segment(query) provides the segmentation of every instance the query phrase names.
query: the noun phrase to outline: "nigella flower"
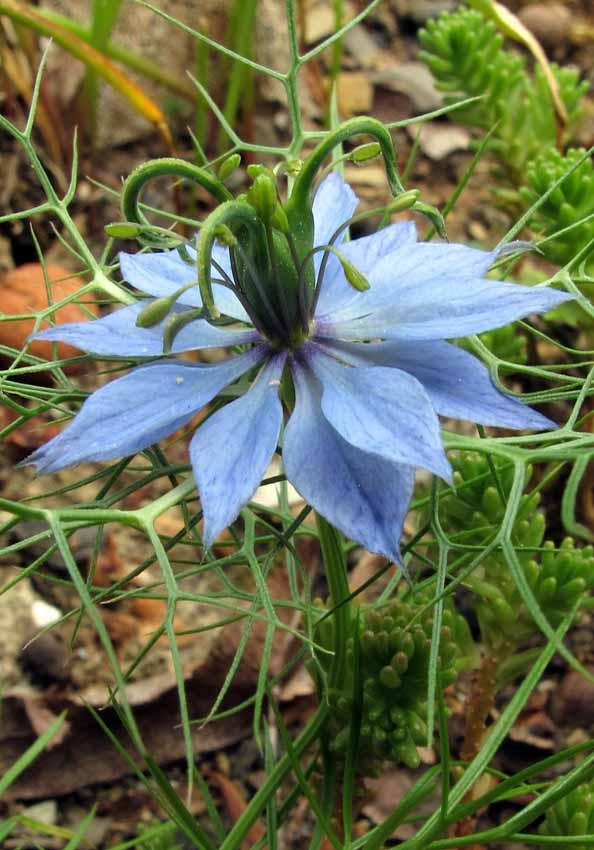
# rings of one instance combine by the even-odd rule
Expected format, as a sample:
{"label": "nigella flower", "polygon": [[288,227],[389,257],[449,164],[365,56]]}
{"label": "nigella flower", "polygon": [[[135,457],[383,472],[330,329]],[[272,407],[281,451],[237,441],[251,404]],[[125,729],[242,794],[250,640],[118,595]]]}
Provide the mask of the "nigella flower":
{"label": "nigella flower", "polygon": [[[547,287],[529,287],[485,278],[497,254],[455,244],[418,242],[413,222],[391,224],[371,235],[343,243],[340,229],[358,206],[354,192],[334,173],[322,181],[313,201],[314,246],[339,245],[340,251],[310,251],[315,290],[285,287],[284,274],[295,283],[295,272],[272,255],[284,237],[278,232],[259,253],[216,244],[212,250],[214,303],[219,313],[236,323],[215,325],[201,317],[184,324],[172,343],[172,353],[241,345],[241,353],[215,364],[198,364],[166,358],[136,368],[94,392],[64,431],[29,457],[42,473],[86,461],[97,461],[135,454],[177,430],[228,386],[249,372],[255,375],[249,390],[215,411],[196,431],[188,449],[204,515],[204,540],[207,547],[236,518],[261,481],[282,436],[282,460],[287,478],[310,505],[341,531],[370,550],[398,561],[401,530],[412,492],[415,466],[450,480],[450,466],[440,438],[439,415],[514,429],[548,429],[556,424],[495,388],[483,363],[446,340],[485,331],[560,304],[571,296]],[[164,321],[149,328],[135,325],[145,300],[93,321],[53,327],[36,334],[37,338],[66,342],[99,355],[149,358],[163,354]],[[156,298],[178,294],[172,309],[179,314],[201,307],[198,286],[183,288],[196,277],[195,266],[176,250],[120,256],[122,275],[132,286]],[[286,421],[279,387],[291,375],[295,399]],[[370,285],[364,292],[352,287],[353,270]]]}

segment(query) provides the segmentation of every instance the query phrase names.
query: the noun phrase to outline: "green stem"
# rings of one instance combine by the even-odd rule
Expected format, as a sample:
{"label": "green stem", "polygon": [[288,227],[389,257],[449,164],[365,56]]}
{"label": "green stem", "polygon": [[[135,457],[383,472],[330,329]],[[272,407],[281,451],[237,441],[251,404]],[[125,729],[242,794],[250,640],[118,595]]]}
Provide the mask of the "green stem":
{"label": "green stem", "polygon": [[[323,699],[328,700],[328,695],[343,689],[345,681],[346,653],[347,642],[350,631],[350,592],[348,584],[346,558],[342,534],[316,512],[316,522],[328,587],[334,625],[333,658],[328,675],[327,692]],[[324,772],[326,779],[324,786],[324,807],[328,814],[332,811],[336,786],[336,773],[333,755],[327,746],[324,751]]]}
{"label": "green stem", "polygon": [[[208,86],[210,68],[210,51],[208,46],[202,42],[197,42],[195,48],[195,69],[196,77],[202,86]],[[207,147],[207,105],[202,97],[196,97],[196,102],[194,124],[194,129],[197,142],[201,149]],[[207,160],[205,156],[202,164],[206,164]]]}
{"label": "green stem", "polygon": [[226,226],[232,223],[249,229],[256,240],[260,237],[260,223],[254,208],[245,202],[232,200],[224,200],[206,219],[200,231],[197,260],[198,282],[206,316],[210,318],[218,318],[218,310],[214,302],[211,279],[212,257],[212,249],[222,226]]}
{"label": "green stem", "polygon": [[333,613],[334,621],[334,655],[328,679],[329,690],[342,686],[346,657],[346,645],[350,628],[350,594],[347,577],[346,559],[341,534],[320,515],[316,513],[316,521]]}
{"label": "green stem", "polygon": [[295,182],[292,194],[287,206],[298,206],[309,201],[309,195],[315,176],[326,158],[337,145],[341,144],[353,136],[365,134],[374,137],[379,144],[384,161],[387,177],[391,191],[394,196],[404,191],[398,173],[395,153],[391,135],[384,125],[376,119],[365,116],[361,116],[348,120],[325,138],[314,150],[307,159]]}
{"label": "green stem", "polygon": [[295,0],[286,0],[288,36],[291,59],[291,66],[283,80],[286,92],[292,131],[292,141],[290,147],[290,156],[295,157],[300,152],[304,138],[301,119],[301,110],[299,101],[297,77],[300,66],[297,20],[295,5]]}
{"label": "green stem", "polygon": [[300,756],[320,734],[326,722],[329,711],[327,704],[323,703],[318,708],[314,715],[295,742],[292,749],[292,757],[287,753],[280,759],[266,780],[254,796],[241,816],[220,846],[218,850],[236,850],[245,838],[250,829],[270,799],[275,794],[281,783],[291,770],[292,761],[296,756]]}
{"label": "green stem", "polygon": [[[341,37],[332,44],[329,81],[330,83],[329,90],[331,94],[326,112],[326,125],[332,130],[332,98],[335,93],[335,88],[341,69],[343,50],[343,38]],[[334,30],[337,31],[343,26],[344,20],[344,0],[333,0],[334,24]]]}
{"label": "green stem", "polygon": [[[92,9],[92,21],[88,41],[93,48],[106,55],[106,49],[111,37],[112,32],[120,13],[123,0],[93,0]],[[90,115],[90,126],[91,138],[95,143],[98,125],[97,116],[99,94],[99,76],[94,68],[88,66],[84,84],[83,93]]]}
{"label": "green stem", "polygon": [[174,488],[168,491],[160,497],[138,510],[138,514],[140,521],[143,525],[150,525],[154,523],[156,519],[172,507],[180,502],[196,489],[196,483],[191,475]]}
{"label": "green stem", "polygon": [[130,173],[123,186],[121,203],[123,216],[128,221],[142,224],[146,223],[140,209],[140,198],[145,185],[152,180],[165,176],[173,176],[192,181],[203,187],[220,203],[230,200],[233,196],[220,181],[204,169],[180,159],[171,157],[167,157],[151,160],[141,165]]}

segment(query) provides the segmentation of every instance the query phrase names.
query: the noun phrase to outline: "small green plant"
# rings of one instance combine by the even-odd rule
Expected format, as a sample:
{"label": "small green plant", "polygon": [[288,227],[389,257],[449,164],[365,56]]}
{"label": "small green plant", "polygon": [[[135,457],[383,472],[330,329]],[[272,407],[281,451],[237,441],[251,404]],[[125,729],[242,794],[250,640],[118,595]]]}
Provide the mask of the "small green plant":
{"label": "small green plant", "polygon": [[[528,164],[526,175],[527,185],[520,189],[520,196],[527,208],[539,200],[555,183],[559,184],[540,206],[531,223],[536,232],[546,237],[546,243],[542,247],[550,261],[562,266],[566,264],[587,244],[594,238],[594,163],[584,149],[570,148],[565,155],[554,148],[548,148],[540,152],[534,160]],[[567,228],[566,232],[556,235]]]}
{"label": "small green plant", "polygon": [[[571,538],[565,538],[558,548],[552,541],[544,541],[546,530],[544,513],[539,510],[540,494],[535,490],[522,495],[511,535],[524,576],[540,608],[552,626],[556,627],[594,587],[594,552],[592,546],[577,548]],[[484,454],[466,452],[452,457],[455,490],[449,491],[440,503],[440,524],[451,539],[469,546],[484,547],[490,543],[502,522],[513,481],[513,467],[498,459],[489,460]],[[483,642],[489,654],[504,660],[535,635],[535,623],[519,591],[501,550],[496,548],[468,578],[468,585],[476,595],[476,612]],[[525,487],[533,474],[531,466],[525,469]]]}
{"label": "small green plant", "polygon": [[[446,104],[464,94],[481,97],[457,113],[456,120],[491,133],[487,148],[498,158],[500,185],[493,190],[497,199],[514,210],[535,208],[536,212],[528,222],[537,234],[545,237],[539,246],[546,258],[554,263],[565,265],[594,240],[594,193],[594,165],[586,150],[570,149],[563,154],[564,147],[571,142],[583,112],[583,99],[589,87],[587,80],[581,80],[577,69],[550,65],[567,118],[561,126],[548,83],[540,64],[530,73],[525,56],[504,47],[504,38],[493,21],[486,19],[480,11],[463,6],[452,13],[447,12],[429,23],[418,35],[423,47],[420,57],[434,74],[437,87],[445,93]],[[570,309],[561,311],[564,319],[572,314]]]}
{"label": "small green plant", "polygon": [[[580,785],[548,809],[538,831],[541,836],[565,836],[592,835],[594,831],[594,780]],[[587,850],[591,845],[573,843],[569,845],[558,844],[559,847],[570,847],[574,850]],[[543,847],[550,846],[542,844]]]}
{"label": "small green plant", "polygon": [[173,821],[166,821],[164,823],[149,827],[143,827],[139,832],[136,847],[140,850],[182,850],[181,838],[179,829]]}
{"label": "small green plant", "polygon": [[[462,96],[481,96],[480,100],[459,111],[456,119],[487,131],[494,129],[491,148],[513,174],[521,174],[528,163],[544,148],[557,145],[557,124],[554,107],[547,82],[540,67],[536,67],[533,74],[528,73],[526,60],[517,53],[503,49],[503,38],[492,21],[487,21],[479,11],[463,7],[451,13],[445,12],[437,19],[429,21],[425,29],[419,31],[419,39],[423,47],[420,57],[433,73],[438,87],[446,93],[446,102],[452,102]],[[588,86],[573,69],[552,65],[552,70],[559,87],[561,99],[567,111],[568,118],[565,134],[568,139],[581,113],[581,100]]]}
{"label": "small green plant", "polygon": [[[337,753],[344,753],[349,745],[354,701],[361,700],[361,722],[359,735],[360,769],[362,773],[373,772],[385,760],[417,768],[420,762],[417,747],[426,744],[428,733],[428,694],[429,662],[434,625],[430,593],[408,592],[402,586],[400,595],[382,608],[364,608],[350,626],[356,633],[347,640],[347,672],[339,689],[331,693],[332,725],[331,748]],[[476,655],[474,645],[467,622],[456,610],[449,599],[443,610],[439,638],[439,657],[441,682],[444,687],[453,683],[461,671],[470,667]],[[327,647],[333,646],[334,630],[330,620],[325,620],[323,634]],[[360,679],[356,681],[354,657],[355,641],[360,645]],[[321,655],[322,664],[329,656]]]}

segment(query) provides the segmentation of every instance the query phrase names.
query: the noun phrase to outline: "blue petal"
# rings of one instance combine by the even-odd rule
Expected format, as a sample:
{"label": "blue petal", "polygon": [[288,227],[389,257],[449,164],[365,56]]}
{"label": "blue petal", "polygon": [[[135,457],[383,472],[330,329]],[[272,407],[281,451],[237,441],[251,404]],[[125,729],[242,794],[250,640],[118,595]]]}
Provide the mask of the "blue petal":
{"label": "blue petal", "polygon": [[[322,182],[318,188],[313,201],[312,209],[314,221],[314,246],[327,245],[335,231],[346,221],[351,218],[359,202],[358,198],[349,185],[336,173],[332,171]],[[321,252],[315,256],[318,267],[321,260]],[[341,243],[347,233],[346,229],[337,242]]]}
{"label": "blue petal", "polygon": [[391,462],[423,467],[450,481],[451,469],[441,441],[439,420],[425,391],[417,379],[401,370],[382,366],[354,367],[339,362],[318,346],[310,344],[303,348],[308,365],[322,384],[322,410],[330,423],[346,441],[367,453],[375,454]]}
{"label": "blue petal", "polygon": [[[151,328],[138,328],[135,323],[138,313],[151,302],[145,301],[119,309],[99,319],[53,326],[31,335],[31,339],[66,342],[78,348],[100,355],[128,357],[147,357],[163,355],[163,322]],[[213,326],[204,320],[198,319],[185,326],[176,337],[172,349],[172,353],[237,345],[260,341],[260,336],[256,331],[248,329],[229,330]]]}
{"label": "blue petal", "polygon": [[[390,225],[370,235],[356,239],[341,245],[340,249],[364,275],[369,276],[382,258],[392,252],[415,244],[417,240],[416,224],[412,221],[402,221]],[[351,304],[362,296],[346,280],[341,264],[335,256],[331,255],[327,264],[316,311],[316,316],[321,318]]]}
{"label": "blue petal", "polygon": [[37,466],[38,471],[47,473],[86,461],[96,461],[134,454],[170,434],[189,421],[195,413],[216,396],[218,392],[263,359],[268,350],[266,346],[259,346],[237,357],[212,365],[193,365],[170,361],[164,361],[137,368],[120,378],[112,381],[93,393],[85,402],[80,411],[62,433],[34,452],[26,461]]}
{"label": "blue petal", "polygon": [[247,393],[216,412],[196,431],[190,446],[190,455],[204,514],[204,544],[210,548],[222,530],[232,523],[251,497],[264,476],[277,445],[282,419],[282,407],[279,397],[279,386],[286,356],[284,352],[271,358]]}
{"label": "blue petal", "polygon": [[283,443],[283,461],[287,477],[307,502],[348,537],[358,542],[370,551],[382,554],[396,562],[400,561],[399,544],[403,525],[414,486],[414,471],[411,466],[396,464],[359,450],[342,438],[323,415],[320,402],[321,390],[319,383],[310,372],[293,360],[292,369],[296,392],[296,405],[285,431]]}
{"label": "blue petal", "polygon": [[[176,248],[168,251],[128,254],[123,252],[119,254],[120,267],[123,279],[141,291],[157,297],[168,296],[187,283],[196,280],[196,268],[183,260]],[[216,304],[222,313],[242,321],[249,321],[248,316],[235,295],[229,288],[218,284],[213,284],[213,293]],[[178,300],[178,304],[196,307],[202,304],[197,281],[196,287],[185,292]],[[225,270],[232,279],[228,248],[216,245],[213,251],[213,257]],[[213,266],[212,273],[214,279],[221,276]],[[194,259],[195,250],[188,248],[189,255]]]}
{"label": "blue petal", "polygon": [[463,292],[470,283],[483,276],[498,256],[498,251],[484,251],[459,244],[415,242],[406,243],[400,248],[378,259],[367,272],[371,287],[339,312],[337,317],[342,321],[366,315],[374,311],[394,307],[402,297],[428,285],[440,286],[445,282],[458,284]]}
{"label": "blue petal", "polygon": [[368,312],[364,312],[364,297],[359,300],[357,308],[359,316],[346,315],[339,310],[332,318],[316,321],[315,336],[351,341],[375,339],[398,340],[430,340],[461,337],[499,327],[529,315],[547,311],[574,297],[570,294],[547,287],[536,286],[532,287],[480,278],[443,277],[424,281],[416,280],[413,288],[407,285],[393,288],[392,292],[383,295],[374,297],[373,309],[367,301]]}
{"label": "blue petal", "polygon": [[474,356],[458,347],[442,341],[426,342],[390,342],[366,345],[343,343],[332,345],[337,354],[355,358],[355,362],[395,367],[411,374],[422,384],[438,414],[452,418],[463,419],[481,424],[515,429],[538,430],[557,428],[556,423],[514,398],[501,393],[492,382],[488,369]]}

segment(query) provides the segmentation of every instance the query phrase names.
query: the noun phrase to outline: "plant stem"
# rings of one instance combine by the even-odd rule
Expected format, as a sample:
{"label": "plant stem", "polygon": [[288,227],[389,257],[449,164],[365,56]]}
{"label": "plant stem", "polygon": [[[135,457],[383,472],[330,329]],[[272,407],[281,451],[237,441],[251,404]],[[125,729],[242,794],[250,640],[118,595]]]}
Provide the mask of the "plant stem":
{"label": "plant stem", "polygon": [[487,731],[486,721],[494,705],[496,696],[498,659],[491,654],[483,657],[480,667],[476,672],[475,678],[472,684],[466,716],[464,743],[461,750],[461,759],[470,760],[479,752]]}
{"label": "plant stem", "polygon": [[[253,824],[270,799],[276,792],[281,783],[290,771],[292,760],[288,753],[285,753],[252,799],[243,813],[220,846],[218,850],[235,850],[239,847]],[[301,755],[307,748],[320,734],[326,722],[329,712],[328,705],[324,703],[319,706],[315,714],[301,733],[293,745],[293,757]]]}
{"label": "plant stem", "polygon": [[316,523],[318,531],[334,620],[334,656],[329,675],[328,686],[330,690],[342,686],[346,656],[345,650],[350,627],[350,608],[349,599],[350,593],[347,578],[346,560],[341,534],[320,515],[316,513]]}

